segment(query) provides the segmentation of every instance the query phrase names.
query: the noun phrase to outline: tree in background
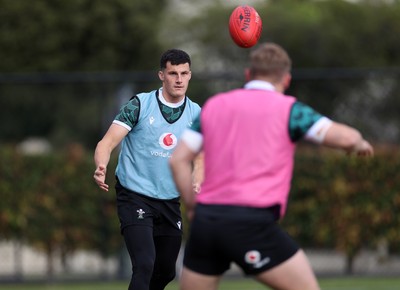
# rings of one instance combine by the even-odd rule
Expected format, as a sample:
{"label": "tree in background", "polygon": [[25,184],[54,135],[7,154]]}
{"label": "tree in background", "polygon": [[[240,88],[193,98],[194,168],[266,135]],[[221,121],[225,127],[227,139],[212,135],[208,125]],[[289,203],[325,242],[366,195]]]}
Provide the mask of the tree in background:
{"label": "tree in background", "polygon": [[[396,1],[360,1],[354,2],[339,0],[318,1],[312,0],[279,0],[277,1],[260,1],[253,3],[263,20],[263,29],[260,41],[275,41],[287,48],[296,68],[350,68],[393,67],[400,63],[399,41],[400,27],[400,3]],[[164,36],[166,42],[181,45],[191,50],[203,60],[212,58],[213,69],[221,70],[229,68],[241,67],[246,64],[247,49],[238,48],[230,38],[228,28],[229,16],[235,4],[230,4],[225,1],[219,0],[196,8],[192,13],[181,12],[178,18],[170,18],[166,17],[163,31],[168,32],[171,28],[183,31],[179,34]],[[211,69],[209,65],[204,61],[205,68]],[[189,27],[184,31],[182,27]]]}
{"label": "tree in background", "polygon": [[[71,138],[76,142],[82,141],[87,146],[93,146],[101,134],[99,115],[109,113],[102,111],[114,105],[118,88],[127,82],[139,89],[152,79],[146,69],[154,72],[160,52],[166,48],[175,47],[187,50],[192,55],[194,75],[188,94],[201,104],[213,93],[241,85],[244,81],[242,70],[249,50],[240,48],[233,44],[228,31],[228,20],[234,4],[226,1],[204,1],[171,7],[172,1],[131,1],[127,0],[101,1],[86,0],[54,1],[39,0],[32,2],[0,0],[0,53],[2,57],[0,64],[0,125],[0,139],[10,142],[18,142],[28,135],[48,138],[57,145]],[[253,1],[264,22],[261,41],[274,41],[283,45],[292,56],[294,81],[288,93],[295,95],[322,113],[360,128],[368,138],[385,142],[397,142],[400,138],[400,118],[398,113],[400,83],[398,82],[400,57],[400,3],[396,1],[366,1],[350,2],[337,0],[323,1],[281,1]],[[87,72],[100,71],[136,71],[136,76],[95,75]],[[47,74],[25,75],[1,75],[7,72],[48,72]],[[86,74],[53,74],[58,71],[86,71]]]}
{"label": "tree in background", "polygon": [[[115,105],[115,95],[119,83],[103,81],[90,82],[91,78],[89,72],[139,70],[158,68],[158,62],[162,49],[158,35],[161,22],[160,16],[167,1],[162,0],[148,1],[114,0],[99,1],[89,0],[56,1],[48,0],[25,1],[16,1],[0,0],[0,93],[0,139],[4,142],[22,142],[26,137],[37,136],[49,139],[56,147],[68,142],[82,142],[87,146],[93,146],[98,140],[103,114]],[[87,71],[73,77],[64,73]],[[7,78],[13,80],[8,83]]]}
{"label": "tree in background", "polygon": [[0,50],[1,54],[0,73],[11,72],[103,71],[116,70],[133,70],[148,69],[154,67],[154,58],[158,59],[161,50],[158,35],[160,24],[160,15],[166,2],[165,0],[145,1],[117,0],[108,0],[104,1],[86,0],[52,1],[53,0],[19,1],[0,0]]}

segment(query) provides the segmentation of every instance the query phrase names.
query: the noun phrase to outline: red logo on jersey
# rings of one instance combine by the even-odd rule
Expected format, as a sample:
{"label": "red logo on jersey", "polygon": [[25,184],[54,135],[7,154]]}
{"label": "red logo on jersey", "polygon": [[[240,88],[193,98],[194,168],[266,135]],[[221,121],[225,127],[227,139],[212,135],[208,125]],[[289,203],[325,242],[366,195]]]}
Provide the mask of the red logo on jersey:
{"label": "red logo on jersey", "polygon": [[172,133],[163,133],[159,138],[159,144],[163,149],[170,150],[174,148],[176,146],[177,142],[177,137]]}
{"label": "red logo on jersey", "polygon": [[170,133],[166,135],[163,139],[163,144],[167,146],[169,146],[173,145],[174,141],[172,137],[171,138],[172,134]]}

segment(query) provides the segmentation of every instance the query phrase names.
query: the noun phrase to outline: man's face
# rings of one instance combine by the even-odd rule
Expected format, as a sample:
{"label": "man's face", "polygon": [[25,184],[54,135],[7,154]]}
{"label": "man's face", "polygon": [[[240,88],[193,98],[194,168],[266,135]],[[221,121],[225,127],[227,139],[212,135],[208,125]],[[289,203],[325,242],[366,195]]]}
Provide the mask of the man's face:
{"label": "man's face", "polygon": [[171,63],[167,61],[166,68],[158,73],[159,77],[163,84],[163,97],[169,102],[175,103],[181,101],[184,97],[186,93],[188,86],[189,81],[191,78],[191,74],[190,67],[188,63],[176,65],[171,65]]}

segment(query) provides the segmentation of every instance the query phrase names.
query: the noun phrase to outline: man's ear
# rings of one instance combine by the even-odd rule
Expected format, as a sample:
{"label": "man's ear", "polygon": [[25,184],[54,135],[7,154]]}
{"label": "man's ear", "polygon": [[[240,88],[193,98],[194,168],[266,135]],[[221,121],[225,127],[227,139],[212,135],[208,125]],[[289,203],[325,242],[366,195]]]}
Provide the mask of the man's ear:
{"label": "man's ear", "polygon": [[158,73],[159,79],[162,81],[164,81],[164,75],[163,71],[160,70]]}
{"label": "man's ear", "polygon": [[283,80],[283,84],[284,90],[287,90],[289,87],[291,83],[291,79],[292,79],[291,73],[286,73],[284,76]]}

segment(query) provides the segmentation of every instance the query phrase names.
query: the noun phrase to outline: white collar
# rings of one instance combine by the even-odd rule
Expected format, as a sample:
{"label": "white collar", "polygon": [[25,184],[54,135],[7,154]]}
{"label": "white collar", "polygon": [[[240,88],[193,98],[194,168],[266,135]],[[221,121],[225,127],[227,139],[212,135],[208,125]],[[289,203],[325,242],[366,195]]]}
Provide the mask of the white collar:
{"label": "white collar", "polygon": [[270,83],[265,81],[257,80],[252,80],[245,84],[244,88],[247,89],[251,89],[266,90],[270,90],[275,91],[275,87]]}
{"label": "white collar", "polygon": [[158,95],[159,99],[161,102],[162,103],[167,106],[172,108],[176,108],[180,106],[184,103],[185,99],[184,97],[180,102],[176,103],[173,103],[166,101],[164,97],[163,96],[163,92],[162,88],[159,89],[159,93]]}

